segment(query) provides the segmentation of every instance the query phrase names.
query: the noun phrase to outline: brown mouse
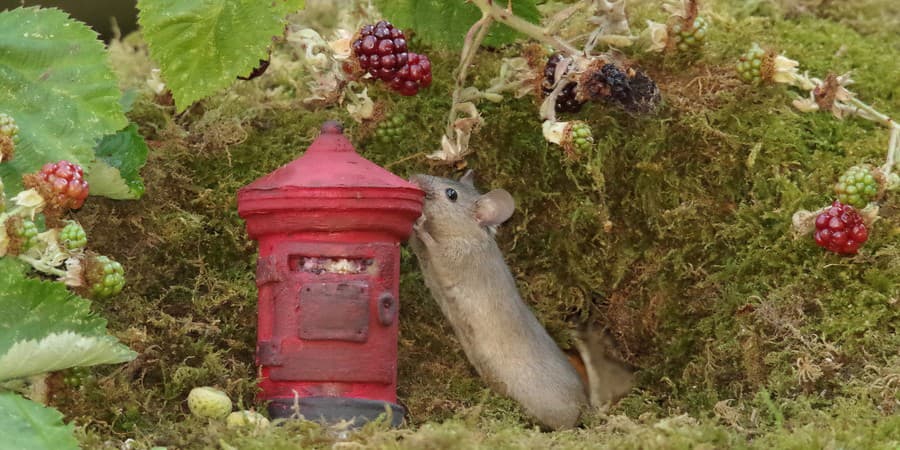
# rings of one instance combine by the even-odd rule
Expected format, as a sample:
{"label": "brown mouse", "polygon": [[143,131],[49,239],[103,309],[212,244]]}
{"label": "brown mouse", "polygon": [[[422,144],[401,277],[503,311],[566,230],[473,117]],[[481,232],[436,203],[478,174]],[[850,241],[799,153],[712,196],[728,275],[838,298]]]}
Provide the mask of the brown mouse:
{"label": "brown mouse", "polygon": [[[604,353],[583,354],[596,346],[583,340],[578,346],[586,365],[586,373],[591,385],[590,389],[558,346],[521,298],[512,275],[494,238],[496,227],[508,219],[514,211],[514,200],[506,190],[496,189],[481,195],[473,185],[473,175],[471,170],[458,181],[425,175],[415,175],[410,179],[426,192],[423,214],[415,224],[410,244],[417,257],[427,285],[456,334],[468,359],[485,381],[495,390],[518,401],[529,414],[542,424],[553,429],[568,428],[576,425],[584,407],[590,403],[606,402],[630,388],[630,374],[617,367],[605,367],[610,364]],[[594,390],[595,378],[612,374],[625,377]],[[596,380],[596,384],[602,385],[604,380]]]}

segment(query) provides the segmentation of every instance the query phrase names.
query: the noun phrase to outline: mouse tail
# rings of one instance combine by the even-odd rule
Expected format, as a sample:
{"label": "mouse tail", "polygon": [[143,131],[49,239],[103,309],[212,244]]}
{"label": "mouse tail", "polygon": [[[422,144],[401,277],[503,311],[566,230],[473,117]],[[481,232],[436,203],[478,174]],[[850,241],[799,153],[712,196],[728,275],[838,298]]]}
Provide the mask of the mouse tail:
{"label": "mouse tail", "polygon": [[631,389],[634,383],[634,368],[617,357],[611,340],[604,329],[591,324],[583,325],[576,333],[574,341],[578,353],[577,358],[581,361],[571,361],[585,381],[586,390],[592,407],[601,407],[606,406],[626,395]]}

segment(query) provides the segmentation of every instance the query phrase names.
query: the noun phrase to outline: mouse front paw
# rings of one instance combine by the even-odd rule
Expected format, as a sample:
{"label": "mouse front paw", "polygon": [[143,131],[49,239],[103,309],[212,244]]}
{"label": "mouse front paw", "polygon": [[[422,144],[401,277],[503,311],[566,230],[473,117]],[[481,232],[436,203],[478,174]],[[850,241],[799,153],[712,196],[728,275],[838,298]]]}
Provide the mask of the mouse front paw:
{"label": "mouse front paw", "polygon": [[419,217],[413,225],[413,230],[417,238],[428,248],[433,247],[436,243],[432,236],[428,232],[425,227],[426,219],[424,214]]}

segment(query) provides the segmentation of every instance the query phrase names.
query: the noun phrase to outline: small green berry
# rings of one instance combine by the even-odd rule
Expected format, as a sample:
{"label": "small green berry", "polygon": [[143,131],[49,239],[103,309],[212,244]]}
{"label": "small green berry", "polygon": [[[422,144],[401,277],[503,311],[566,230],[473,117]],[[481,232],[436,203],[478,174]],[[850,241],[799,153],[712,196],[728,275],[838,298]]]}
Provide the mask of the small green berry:
{"label": "small green berry", "polygon": [[676,46],[679,50],[684,51],[699,47],[704,43],[708,25],[707,21],[703,17],[697,16],[689,26],[683,26],[683,23],[677,23],[671,27],[672,35]]}
{"label": "small green berry", "polygon": [[761,80],[761,69],[762,61],[765,56],[765,52],[758,44],[754,43],[750,49],[745,54],[741,56],[736,66],[738,73],[742,79],[753,84],[758,84]]}
{"label": "small green berry", "polygon": [[0,113],[0,135],[4,135],[12,138],[14,142],[18,142],[19,127],[17,126],[16,122],[12,117],[5,113]]}
{"label": "small green berry", "polygon": [[402,141],[403,133],[407,119],[405,115],[401,113],[397,113],[391,117],[381,122],[375,132],[376,138],[380,143],[387,144],[397,143]]}
{"label": "small green berry", "polygon": [[25,252],[36,246],[39,242],[38,236],[39,231],[36,225],[33,221],[27,219],[23,219],[19,228],[14,231],[16,237],[22,239],[21,251]]}
{"label": "small green berry", "polygon": [[67,221],[67,224],[60,230],[59,241],[63,244],[65,248],[71,251],[74,251],[85,247],[87,242],[87,236],[82,226],[78,222],[72,221]]}
{"label": "small green berry", "polygon": [[587,123],[580,121],[575,121],[570,124],[569,133],[570,137],[568,146],[564,144],[564,148],[573,156],[584,154],[589,152],[593,146],[594,141],[590,127]]}
{"label": "small green berry", "polygon": [[107,298],[115,295],[121,292],[125,284],[124,271],[121,264],[104,256],[97,256],[94,260],[86,276],[90,287],[90,293],[93,298]]}
{"label": "small green berry", "polygon": [[210,387],[199,387],[191,390],[187,398],[189,410],[196,416],[208,418],[219,419],[225,418],[232,410],[232,401],[223,391]]}
{"label": "small green berry", "polygon": [[877,197],[879,188],[875,175],[869,167],[860,165],[852,167],[842,174],[834,187],[834,189],[839,201],[844,204],[849,204],[859,209],[863,208]]}

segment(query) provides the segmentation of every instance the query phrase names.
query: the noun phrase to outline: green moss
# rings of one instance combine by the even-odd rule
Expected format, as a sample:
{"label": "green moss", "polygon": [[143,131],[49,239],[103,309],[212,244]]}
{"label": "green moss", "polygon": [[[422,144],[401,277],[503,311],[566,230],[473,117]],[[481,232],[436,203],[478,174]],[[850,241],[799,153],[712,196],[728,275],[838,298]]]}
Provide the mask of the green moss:
{"label": "green moss", "polygon": [[[808,236],[794,240],[789,226],[797,209],[816,209],[831,202],[833,180],[852,164],[881,164],[888,137],[880,127],[855,118],[839,121],[827,113],[803,114],[791,108],[792,88],[741,84],[733,63],[753,42],[785,53],[815,76],[854,70],[855,92],[889,114],[900,115],[900,39],[872,24],[878,17],[864,8],[882,0],[866,0],[857,8],[838,1],[812,14],[798,12],[793,2],[717,0],[703,6],[711,27],[703,52],[687,57],[629,55],[659,83],[665,104],[656,115],[634,117],[607,105],[591,105],[575,116],[588,122],[596,140],[593,152],[573,161],[542,139],[536,101],[531,97],[478,105],[486,123],[471,141],[475,152],[467,161],[482,188],[504,187],[516,197],[518,211],[497,236],[525,299],[561,346],[569,347],[569,331],[588,319],[607,326],[622,356],[638,368],[636,389],[606,414],[588,414],[583,429],[540,433],[515,403],[491,392],[474,372],[425,287],[413,256],[404,249],[401,265],[401,325],[398,394],[410,413],[408,427],[392,431],[377,423],[350,438],[366,448],[897,448],[899,400],[889,381],[898,375],[900,249],[897,195],[889,197],[859,256],[841,257],[821,251]],[[184,398],[197,385],[217,385],[245,407],[263,408],[255,402],[255,250],[236,211],[236,190],[302,154],[326,119],[339,119],[362,155],[404,177],[417,172],[456,177],[458,169],[430,164],[423,156],[440,145],[458,55],[427,51],[434,64],[434,85],[415,97],[399,97],[378,86],[368,87],[383,116],[401,112],[408,118],[402,141],[385,143],[371,137],[376,123],[356,123],[342,107],[313,108],[301,103],[308,87],[277,71],[200,103],[179,116],[145,91],[130,114],[153,148],[143,174],[148,192],[140,201],[116,202],[93,198],[75,216],[86,228],[93,248],[124,263],[128,285],[120,298],[95,302],[115,333],[142,356],[128,366],[93,368],[97,381],[77,389],[60,390],[53,401],[78,425],[86,449],[136,438],[135,448],[332,448],[336,433],[305,422],[290,424],[261,433],[232,430],[189,417]],[[520,54],[516,46],[479,54],[471,78],[481,87],[497,72],[500,57]],[[664,19],[654,2],[635,2],[631,23],[638,30],[644,19]],[[898,19],[886,5],[885,24]],[[143,86],[130,78],[124,86]]]}

